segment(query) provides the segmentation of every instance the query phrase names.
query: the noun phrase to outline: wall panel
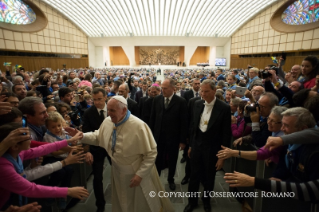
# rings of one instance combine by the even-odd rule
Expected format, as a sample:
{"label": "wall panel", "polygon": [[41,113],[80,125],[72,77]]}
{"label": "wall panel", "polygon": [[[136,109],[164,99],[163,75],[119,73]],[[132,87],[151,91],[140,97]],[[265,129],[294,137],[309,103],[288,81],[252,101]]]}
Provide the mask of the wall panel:
{"label": "wall panel", "polygon": [[208,61],[209,61],[210,51],[210,47],[204,46],[198,46],[192,57],[190,61],[190,65],[196,65],[198,63],[204,63]]}
{"label": "wall panel", "polygon": [[130,65],[129,60],[122,47],[118,46],[114,47],[110,47],[110,55],[111,65]]}
{"label": "wall panel", "polygon": [[68,68],[73,68],[88,67],[88,58],[60,58],[38,57],[25,57],[5,56],[0,56],[0,63],[2,64],[5,62],[11,62],[11,63],[14,67],[16,64],[21,65],[25,68],[26,71],[34,71],[39,70],[43,67],[48,68],[50,68],[54,70],[63,68],[63,64],[66,64],[67,69]]}

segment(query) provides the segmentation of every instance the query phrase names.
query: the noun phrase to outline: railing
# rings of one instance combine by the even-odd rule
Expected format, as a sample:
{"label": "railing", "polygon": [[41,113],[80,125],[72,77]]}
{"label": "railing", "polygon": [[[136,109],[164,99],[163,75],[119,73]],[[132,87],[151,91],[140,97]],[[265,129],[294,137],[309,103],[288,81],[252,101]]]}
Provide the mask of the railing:
{"label": "railing", "polygon": [[[305,202],[299,201],[295,199],[289,198],[272,198],[262,197],[261,191],[250,187],[240,187],[236,188],[230,188],[229,190],[233,192],[237,191],[242,192],[258,192],[258,198],[245,198],[245,200],[250,206],[253,210],[253,212],[283,212],[281,211],[298,212],[302,211],[319,212],[318,204],[312,204],[309,202]],[[252,161],[240,158],[233,158],[226,160],[224,168],[225,172],[231,172],[236,171],[260,178],[271,178],[272,174],[276,167],[276,165],[272,163],[270,166],[265,166],[264,161]],[[258,149],[252,145],[240,145],[237,149],[244,151],[255,151]]]}

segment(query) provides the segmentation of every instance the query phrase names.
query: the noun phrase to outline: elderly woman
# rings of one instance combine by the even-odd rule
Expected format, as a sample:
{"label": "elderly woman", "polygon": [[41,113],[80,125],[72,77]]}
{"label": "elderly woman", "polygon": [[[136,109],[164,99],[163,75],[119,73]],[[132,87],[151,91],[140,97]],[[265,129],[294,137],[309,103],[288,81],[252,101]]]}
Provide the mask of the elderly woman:
{"label": "elderly woman", "polygon": [[[269,158],[275,163],[278,163],[279,159],[279,155],[282,150],[282,148],[278,148],[272,151],[270,151],[264,147],[263,147],[256,151],[249,151],[233,150],[222,146],[222,150],[219,151],[217,155],[218,158],[227,159],[227,158],[240,156],[242,158],[249,160],[265,160]],[[268,130],[272,132],[272,136],[275,137],[279,137],[283,135],[284,134],[281,130],[281,121],[282,117],[281,113],[288,109],[288,108],[279,106],[275,106],[271,111],[271,113],[268,118],[267,120],[268,126]],[[271,161],[267,160],[267,163]]]}

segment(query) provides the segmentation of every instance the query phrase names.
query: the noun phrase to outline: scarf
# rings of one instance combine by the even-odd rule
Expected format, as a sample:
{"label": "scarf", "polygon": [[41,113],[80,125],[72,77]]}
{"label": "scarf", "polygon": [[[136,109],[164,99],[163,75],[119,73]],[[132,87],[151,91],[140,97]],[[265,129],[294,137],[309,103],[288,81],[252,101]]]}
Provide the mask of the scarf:
{"label": "scarf", "polygon": [[116,124],[114,124],[112,138],[112,153],[113,155],[115,151],[114,150],[116,143],[116,131],[117,127],[125,123],[129,118],[131,114],[131,113],[128,109],[126,115],[122,121]]}
{"label": "scarf", "polygon": [[[23,163],[19,155],[18,156],[16,161],[9,153],[5,153],[2,157],[6,158],[14,167],[17,173],[21,175],[24,178],[26,178],[26,176],[24,172]],[[28,202],[27,198],[20,195],[18,195],[19,197],[19,206],[22,206],[27,204]]]}
{"label": "scarf", "polygon": [[43,139],[45,132],[44,134],[43,129],[42,127],[38,127],[29,123],[28,122],[28,127],[32,129],[36,134],[38,139],[38,141],[43,141]]}
{"label": "scarf", "polygon": [[[287,153],[285,157],[286,168],[287,167],[290,171],[290,166],[293,165],[289,163],[292,162],[294,161],[289,160],[292,159],[293,159],[295,155],[295,153],[293,151],[297,150],[301,145],[302,147],[302,144],[289,144],[288,146]],[[289,158],[290,156],[290,159]]]}

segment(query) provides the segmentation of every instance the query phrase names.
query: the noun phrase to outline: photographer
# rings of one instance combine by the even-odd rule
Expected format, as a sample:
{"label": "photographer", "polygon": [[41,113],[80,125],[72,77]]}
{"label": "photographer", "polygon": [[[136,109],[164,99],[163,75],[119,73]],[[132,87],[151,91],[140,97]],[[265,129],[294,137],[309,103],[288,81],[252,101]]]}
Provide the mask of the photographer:
{"label": "photographer", "polygon": [[248,106],[248,104],[245,108],[245,112],[244,117],[246,123],[251,123],[252,129],[252,134],[247,136],[245,136],[234,141],[233,145],[235,146],[238,144],[242,145],[241,144],[242,142],[255,144],[255,146],[260,147],[264,146],[266,142],[268,137],[272,135],[272,134],[273,133],[268,130],[268,125],[267,120],[273,107],[277,105],[278,105],[278,98],[272,93],[266,92],[266,93],[262,95],[257,103],[253,105]]}
{"label": "photographer", "polygon": [[67,104],[71,107],[72,113],[67,114],[70,116],[70,117],[74,125],[79,126],[81,125],[81,118],[87,108],[87,102],[84,100],[83,93],[77,93],[74,95],[73,96],[73,92],[70,88],[66,87],[62,87],[64,88],[60,88],[59,93],[59,97],[61,102],[63,102]]}
{"label": "photographer", "polygon": [[47,102],[46,101],[53,98],[55,96],[50,93],[53,91],[51,87],[51,76],[47,73],[45,73],[39,76],[39,81],[41,85],[37,86],[36,89],[38,91],[42,94],[43,98],[43,102]]}
{"label": "photographer", "polygon": [[[295,106],[292,98],[294,94],[304,87],[302,85],[300,82],[296,81],[291,82],[287,87],[281,83],[277,80],[276,69],[277,68],[273,68],[267,72],[263,72],[263,77],[265,80],[265,89],[267,92],[271,92],[275,94],[278,97],[279,101],[279,106],[284,106],[291,107]],[[274,88],[275,85],[277,89]]]}

